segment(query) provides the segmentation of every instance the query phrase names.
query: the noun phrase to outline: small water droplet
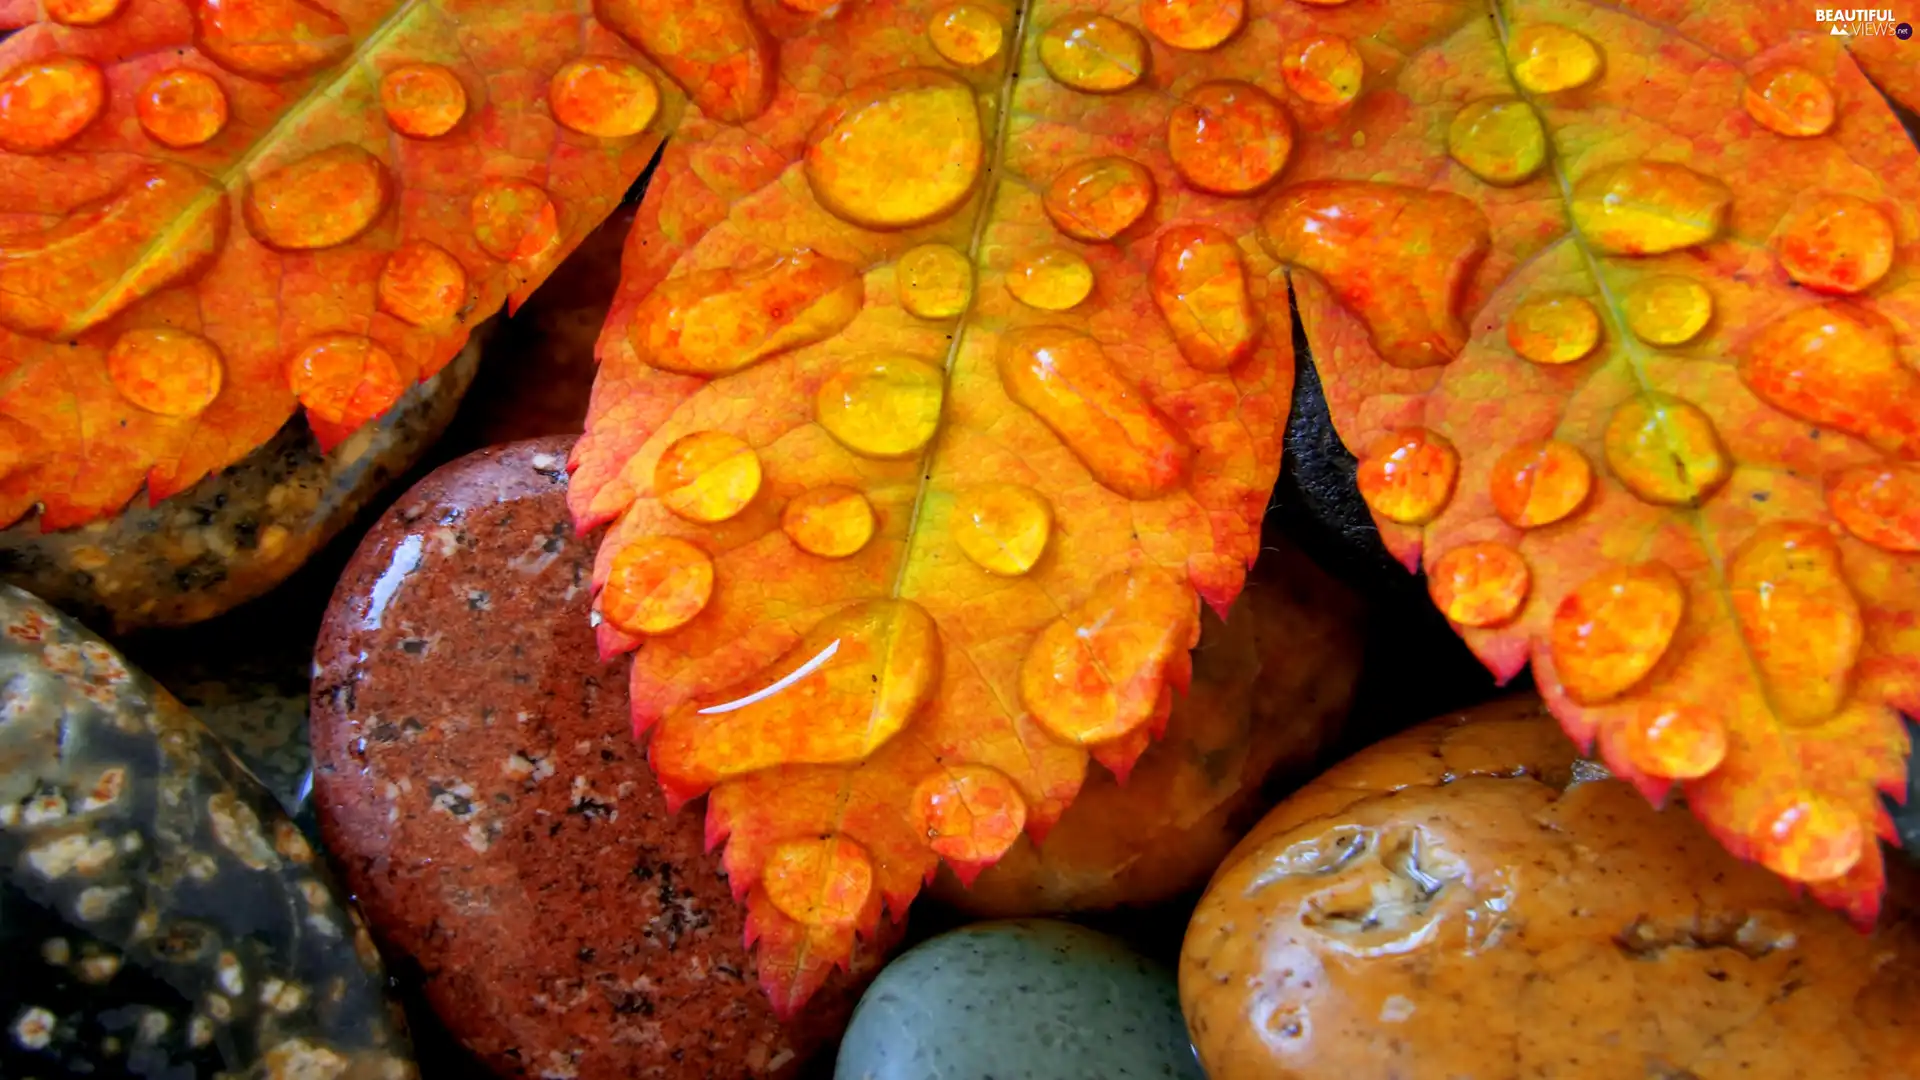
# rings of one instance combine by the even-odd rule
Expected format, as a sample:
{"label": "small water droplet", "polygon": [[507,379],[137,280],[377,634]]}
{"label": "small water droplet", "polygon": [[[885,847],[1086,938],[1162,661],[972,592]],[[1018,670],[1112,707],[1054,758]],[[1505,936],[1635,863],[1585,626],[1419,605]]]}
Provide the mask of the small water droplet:
{"label": "small water droplet", "polygon": [[1494,466],[1489,483],[1491,499],[1503,520],[1518,528],[1538,528],[1567,518],[1584,504],[1591,489],[1592,469],[1584,454],[1571,445],[1554,439],[1520,444],[1503,453]]}
{"label": "small water droplet", "polygon": [[602,617],[619,629],[635,636],[667,634],[684,626],[709,605],[716,571],[708,554],[688,541],[671,537],[652,537],[635,540],[616,554],[600,599]]}
{"label": "small water droplet", "polygon": [[1712,319],[1714,304],[1712,295],[1702,283],[1691,278],[1672,275],[1658,275],[1639,280],[1627,289],[1622,302],[1623,314],[1628,328],[1642,341],[1659,346],[1679,346],[1696,338]]}
{"label": "small water droplet", "polygon": [[1829,507],[1844,528],[1857,538],[1883,550],[1898,553],[1920,552],[1920,465],[1893,463],[1859,466],[1842,472],[1830,486],[1827,497]]}
{"label": "small water droplet", "polygon": [[998,361],[1002,384],[1012,400],[1030,410],[1057,435],[1103,486],[1129,499],[1153,499],[1168,493],[1182,481],[1191,452],[1138,388],[1124,381],[1096,340],[1075,330],[1059,327],[1025,327],[1002,336]]}
{"label": "small water droplet", "polygon": [[1698,779],[1712,773],[1724,759],[1728,746],[1727,729],[1713,712],[1694,705],[1660,701],[1638,703],[1624,718],[1622,734],[1625,753],[1634,768],[1653,777],[1676,780]]}
{"label": "small water droplet", "polygon": [[741,267],[698,271],[669,279],[656,287],[636,309],[628,331],[629,342],[643,362],[662,370],[712,377],[739,371],[774,354],[830,338],[852,322],[864,305],[864,285],[860,268],[804,249],[768,261]]}
{"label": "small water droplet", "polygon": [[1146,73],[1149,55],[1145,39],[1130,26],[1104,15],[1081,13],[1063,17],[1049,26],[1041,35],[1038,50],[1041,63],[1055,80],[1074,89],[1090,93],[1114,93],[1130,88],[1141,80]]}
{"label": "small water droplet", "polygon": [[1246,20],[1246,0],[1140,0],[1140,18],[1148,32],[1168,47],[1190,51],[1206,51],[1219,47],[1234,35]]}
{"label": "small water droplet", "polygon": [[224,129],[229,119],[229,104],[224,91],[214,78],[200,71],[182,68],[160,73],[143,87],[136,101],[136,113],[144,131],[156,141],[173,148],[189,148],[207,143]]}
{"label": "small water droplet", "polygon": [[467,274],[458,259],[438,245],[422,240],[410,240],[396,248],[384,265],[377,283],[377,297],[381,309],[412,325],[429,326],[444,323],[454,318],[468,300]]}
{"label": "small water droplet", "polygon": [[1289,158],[1293,144],[1292,123],[1282,104],[1258,87],[1235,79],[1204,83],[1181,97],[1170,112],[1168,123],[1168,152],[1177,171],[1194,187],[1216,194],[1240,196],[1256,193],[1278,178]]}
{"label": "small water droplet", "polygon": [[945,386],[941,371],[921,361],[904,356],[849,361],[823,379],[815,397],[816,419],[835,439],[854,452],[872,458],[895,459],[914,455],[931,440],[940,422]]}
{"label": "small water droplet", "polygon": [[1122,157],[1100,157],[1081,161],[1064,168],[1052,181],[1043,195],[1043,208],[1056,226],[1066,235],[1087,242],[1109,241],[1139,220],[1153,202],[1157,191],[1151,173],[1138,163]]}
{"label": "small water droplet", "polygon": [[1762,527],[1735,552],[1728,570],[1728,590],[1748,646],[1748,654],[1761,673],[1774,714],[1787,724],[1814,725],[1832,716],[1845,703],[1865,633],[1858,603],[1843,574],[1839,549],[1825,529],[1799,523],[1775,523]]}
{"label": "small water droplet", "polygon": [[1618,697],[1641,681],[1665,655],[1686,609],[1686,590],[1675,573],[1661,562],[1606,569],[1569,592],[1557,607],[1549,634],[1554,670],[1569,696],[1583,705],[1597,705]]}
{"label": "small water droplet", "polygon": [[214,62],[234,73],[261,80],[278,81],[306,75],[344,58],[354,47],[347,25],[332,12],[306,0],[200,0],[195,8],[196,24],[195,45]]}
{"label": "small water droplet", "polygon": [[1879,207],[1854,195],[1822,193],[1803,199],[1782,223],[1778,241],[1779,262],[1795,282],[1821,293],[1851,294],[1863,291],[1883,278],[1891,267],[1896,244],[1892,222]]}
{"label": "small water droplet", "polygon": [[538,261],[558,247],[561,240],[557,209],[545,189],[524,180],[499,179],[486,182],[475,194],[470,205],[470,218],[475,240],[484,251],[498,260],[525,263]]}
{"label": "small water droplet", "polygon": [[653,488],[663,504],[677,516],[699,523],[717,523],[739,515],[758,494],[762,478],[761,464],[753,448],[731,433],[713,430],[692,433],[676,440],[664,450],[656,463]]}
{"label": "small water droplet", "polygon": [[1141,567],[1110,573],[1096,583],[1087,598],[1072,614],[1054,619],[1039,634],[1023,660],[1020,676],[1021,701],[1046,730],[1068,743],[1083,746],[1110,742],[1134,734],[1151,720],[1165,690],[1169,669],[1177,654],[1184,657],[1197,638],[1198,605],[1189,587],[1156,568]]}
{"label": "small water droplet", "polygon": [[1675,163],[1651,161],[1632,161],[1595,169],[1575,184],[1571,206],[1572,219],[1588,243],[1603,253],[1621,255],[1658,254],[1700,245],[1716,237],[1724,226],[1733,193],[1722,182]]}
{"label": "small water droplet", "polygon": [[1844,302],[1828,302],[1790,313],[1766,325],[1750,341],[1738,367],[1743,381],[1763,401],[1789,415],[1844,432],[1900,458],[1920,457],[1920,374],[1902,363],[1893,326],[1876,313]]}
{"label": "small water droplet", "polygon": [[1599,341],[1601,324],[1597,311],[1589,301],[1577,296],[1558,294],[1530,299],[1517,306],[1510,316],[1507,326],[1507,338],[1511,347],[1524,358],[1537,364],[1557,365],[1575,362],[1590,354]]}
{"label": "small water droplet", "polygon": [[1324,106],[1341,106],[1350,102],[1359,94],[1364,78],[1364,65],[1360,54],[1348,39],[1333,35],[1317,35],[1288,43],[1282,50],[1282,74],[1291,92],[1305,101]]}
{"label": "small water droplet", "polygon": [[955,865],[958,872],[975,871],[999,860],[1024,832],[1028,808],[1017,786],[1003,772],[983,765],[964,764],[942,768],[926,777],[916,786],[911,803],[916,832],[934,852]]}
{"label": "small water droplet", "polygon": [[874,872],[870,858],[860,845],[848,837],[836,834],[824,838],[787,841],[775,846],[766,861],[762,879],[768,898],[779,911],[809,927],[846,927],[856,925],[872,891]]}
{"label": "small water droplet", "polygon": [[985,165],[985,147],[974,90],[951,74],[930,69],[908,69],[886,75],[851,89],[815,126],[805,153],[805,173],[815,197],[827,211],[849,223],[875,229],[899,229],[936,220],[953,213],[972,194]]}
{"label": "small water droplet", "polygon": [[929,243],[913,248],[900,257],[895,266],[896,287],[901,304],[910,313],[924,319],[944,319],[956,317],[965,311],[972,298],[974,268],[966,256],[951,246],[939,243]]}
{"label": "small water droplet", "polygon": [[269,247],[287,251],[325,249],[347,243],[369,228],[385,209],[390,195],[389,180],[383,162],[357,145],[344,144],[314,153],[259,177],[250,186],[243,204],[245,222],[254,236]]}
{"label": "small water droplet", "polygon": [[123,332],[109,349],[107,359],[108,375],[116,390],[129,402],[149,412],[171,417],[188,417],[200,414],[220,393],[223,373],[221,357],[216,345],[197,334],[171,328],[142,328]]}
{"label": "small water droplet", "polygon": [[807,491],[791,500],[782,513],[782,529],[798,548],[811,554],[825,558],[845,558],[862,550],[872,537],[875,529],[875,518],[870,502],[859,492],[846,486],[830,485]]}
{"label": "small water droplet", "polygon": [[588,57],[565,64],[552,76],[547,97],[555,120],[571,130],[599,138],[622,138],[639,134],[653,121],[660,104],[659,90],[652,77],[637,65],[616,58]]}
{"label": "small water droplet", "polygon": [[1789,880],[1800,882],[1823,882],[1841,877],[1858,864],[1865,851],[1866,835],[1858,815],[1810,791],[1784,794],[1761,813],[1756,848],[1760,863]]}
{"label": "small water droplet", "polygon": [[1492,627],[1509,622],[1524,606],[1531,586],[1530,570],[1521,554],[1505,544],[1479,541],[1453,548],[1435,562],[1428,575],[1430,592],[1437,607],[1455,624],[1470,627]]}
{"label": "small water droplet", "polygon": [[1084,259],[1072,251],[1056,248],[1048,248],[1022,259],[1011,267],[1006,278],[1007,289],[1021,302],[1035,308],[1050,311],[1065,311],[1077,306],[1091,294],[1094,282],[1093,271]]}
{"label": "small water droplet", "polygon": [[1613,474],[1634,494],[1648,503],[1666,506],[1697,506],[1718,489],[1730,475],[1731,462],[1709,417],[1694,404],[1665,394],[1645,393],[1629,399],[1616,409],[1605,430],[1604,443],[1607,461]]}
{"label": "small water droplet", "polygon": [[110,20],[122,10],[125,0],[44,0],[44,9],[49,20],[66,26],[85,27],[98,26]]}
{"label": "small water droplet", "polygon": [[396,361],[386,348],[366,337],[349,334],[329,334],[313,340],[292,356],[288,370],[289,386],[308,413],[329,424],[352,429],[385,412],[405,389]]}
{"label": "small water droplet", "polygon": [[1388,520],[1407,525],[1423,525],[1438,515],[1451,499],[1459,468],[1459,455],[1449,440],[1435,432],[1415,427],[1388,432],[1374,439],[1361,459],[1356,473],[1359,490],[1370,508]]}
{"label": "small water droplet", "polygon": [[1821,135],[1831,127],[1835,117],[1835,100],[1826,82],[1809,70],[1796,65],[1782,64],[1765,69],[1748,81],[1743,97],[1746,110],[1759,124],[1781,135],[1799,138]]}
{"label": "small water droplet", "polygon": [[1189,363],[1203,371],[1225,371],[1251,354],[1262,323],[1254,307],[1239,246],[1226,233],[1207,225],[1182,225],[1167,230],[1160,237],[1151,275],[1152,295],[1180,351]]}
{"label": "small water droplet", "polygon": [[1053,519],[1050,503],[1040,493],[1025,485],[997,484],[968,488],[955,501],[952,531],[955,541],[969,559],[988,572],[1004,576],[1020,576],[1030,571],[1042,556],[1049,538]]}
{"label": "small water droplet", "polygon": [[1544,166],[1547,155],[1546,134],[1538,116],[1529,104],[1516,98],[1498,98],[1469,103],[1458,112],[1449,126],[1448,149],[1453,159],[1487,183],[1504,186],[1514,185],[1531,178]]}
{"label": "small water droplet", "polygon": [[951,63],[965,67],[982,65],[998,56],[1004,44],[1004,28],[999,18],[990,12],[973,4],[959,3],[940,8],[929,20],[927,34],[936,51]]}
{"label": "small water droplet", "polygon": [[87,59],[71,56],[53,56],[16,65],[0,77],[0,147],[16,153],[43,153],[57,148],[79,136],[101,112],[106,98],[106,79],[100,67]]}
{"label": "small water droplet", "polygon": [[778,46],[743,0],[596,0],[591,9],[600,21],[643,52],[683,89],[706,116],[722,124],[741,124],[762,114],[773,100],[778,84]]}
{"label": "small water droplet", "polygon": [[400,66],[388,71],[381,79],[380,90],[381,103],[389,125],[402,135],[422,139],[438,138],[451,132],[466,114],[468,99],[464,85],[453,71],[439,64],[414,63]]}
{"label": "small water droplet", "polygon": [[1518,29],[1506,47],[1515,80],[1521,87],[1534,94],[1549,94],[1585,85],[1599,74],[1602,64],[1602,55],[1598,46],[1584,35],[1560,25],[1545,23],[1531,23]]}

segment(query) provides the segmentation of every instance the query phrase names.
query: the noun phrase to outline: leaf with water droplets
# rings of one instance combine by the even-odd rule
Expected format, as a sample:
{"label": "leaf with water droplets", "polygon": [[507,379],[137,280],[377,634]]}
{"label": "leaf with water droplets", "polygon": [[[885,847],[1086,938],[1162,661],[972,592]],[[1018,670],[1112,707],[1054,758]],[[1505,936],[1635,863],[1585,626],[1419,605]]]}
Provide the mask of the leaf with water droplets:
{"label": "leaf with water droplets", "polygon": [[0,3],[0,26],[24,26],[0,43],[0,428],[0,526],[39,508],[42,528],[68,528],[117,511],[143,487],[156,502],[247,456],[300,409],[326,449],[387,410],[410,384],[433,375],[462,348],[472,327],[506,303],[516,307],[618,202],[684,108],[686,94],[671,81],[678,59],[554,0],[116,0]]}
{"label": "leaf with water droplets", "polygon": [[[1224,609],[1241,589],[1274,479],[1293,363],[1286,285],[1256,235],[1262,199],[1296,148],[1280,71],[1222,81],[1212,70],[1260,6],[1193,1],[1081,5],[993,0],[846,0],[818,15],[791,4],[752,4],[745,14],[779,66],[764,113],[743,120],[722,99],[694,111],[666,151],[626,249],[625,278],[598,348],[602,366],[570,493],[581,525],[612,521],[596,572],[603,648],[635,652],[631,701],[657,773],[673,799],[708,795],[709,837],[725,841],[729,881],[749,906],[763,982],[783,1009],[802,1001],[884,911],[897,920],[941,860],[971,878],[1024,834],[1041,838],[1073,800],[1090,766],[1126,774],[1186,690],[1202,601]],[[1310,73],[1332,102],[1353,76],[1335,42]]]}

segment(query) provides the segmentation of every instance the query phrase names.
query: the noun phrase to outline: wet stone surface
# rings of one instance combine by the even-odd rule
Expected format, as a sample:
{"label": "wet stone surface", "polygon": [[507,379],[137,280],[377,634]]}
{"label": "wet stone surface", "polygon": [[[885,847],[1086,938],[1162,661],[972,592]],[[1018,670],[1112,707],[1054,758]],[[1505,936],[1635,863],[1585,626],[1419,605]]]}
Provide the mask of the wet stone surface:
{"label": "wet stone surface", "polygon": [[383,994],[384,978],[372,941],[316,853],[266,792],[181,705],[83,628],[19,589],[0,587],[0,942],[0,1077],[45,1077],[94,1075],[184,1078],[243,1075],[306,1080],[402,1080],[415,1074],[406,1041]]}

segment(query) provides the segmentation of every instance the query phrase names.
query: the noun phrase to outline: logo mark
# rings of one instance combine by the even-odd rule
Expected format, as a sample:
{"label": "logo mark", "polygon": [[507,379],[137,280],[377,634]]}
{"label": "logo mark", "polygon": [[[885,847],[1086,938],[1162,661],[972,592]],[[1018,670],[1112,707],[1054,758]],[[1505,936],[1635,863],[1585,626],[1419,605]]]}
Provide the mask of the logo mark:
{"label": "logo mark", "polygon": [[1902,22],[1895,27],[1895,36],[1900,40],[1905,41],[1911,39],[1913,32],[1913,27],[1908,23]]}

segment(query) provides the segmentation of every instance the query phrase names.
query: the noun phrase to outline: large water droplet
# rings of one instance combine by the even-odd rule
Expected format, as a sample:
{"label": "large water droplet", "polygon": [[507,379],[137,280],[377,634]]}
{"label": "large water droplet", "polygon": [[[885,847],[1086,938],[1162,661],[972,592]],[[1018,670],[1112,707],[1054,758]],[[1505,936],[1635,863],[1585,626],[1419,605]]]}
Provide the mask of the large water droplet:
{"label": "large water droplet", "polygon": [[737,371],[777,353],[827,339],[846,327],[863,308],[865,287],[858,267],[804,249],[760,264],[695,272],[670,279],[657,286],[636,309],[628,332],[631,345],[643,361],[661,370],[716,377]]}
{"label": "large water droplet", "polygon": [[242,207],[249,230],[265,245],[281,250],[310,250],[330,248],[349,242],[370,227],[386,207],[390,192],[389,179],[382,161],[356,145],[346,144],[323,150],[268,173],[251,183]]}
{"label": "large water droplet", "polygon": [[1454,159],[1485,182],[1497,185],[1514,185],[1531,178],[1544,166],[1548,150],[1546,134],[1538,116],[1529,104],[1517,98],[1499,98],[1468,103],[1455,116],[1448,131],[1448,150]]}
{"label": "large water droplet", "polygon": [[849,223],[876,229],[898,229],[943,218],[965,202],[982,174],[985,150],[976,99],[971,87],[948,73],[928,69],[909,69],[888,74],[852,89],[814,126],[805,155],[805,172],[814,195],[825,209]]}
{"label": "large water droplet", "polygon": [[1859,293],[1884,278],[1892,264],[1896,241],[1891,220],[1880,208],[1856,196],[1823,192],[1804,200],[1784,219],[1778,239],[1779,259],[1792,280],[1815,291],[1832,294]]}
{"label": "large water droplet", "polygon": [[380,86],[381,103],[389,125],[402,135],[423,139],[436,138],[450,133],[467,113],[468,99],[464,85],[453,71],[439,64],[416,63],[402,65],[387,72],[382,78]]}
{"label": "large water droplet", "polygon": [[1686,592],[1678,576],[1662,562],[1608,569],[1582,583],[1563,598],[1555,613],[1550,632],[1553,665],[1567,694],[1580,704],[1597,705],[1618,697],[1643,679],[1665,654],[1686,610]]}
{"label": "large water droplet", "polygon": [[763,474],[754,449],[731,433],[716,430],[691,433],[676,440],[661,453],[654,471],[654,491],[666,508],[684,519],[700,523],[716,523],[733,518],[746,509],[759,491]]}
{"label": "large water droplet", "polygon": [[1517,306],[1509,317],[1507,333],[1508,344],[1522,357],[1537,364],[1557,365],[1575,362],[1590,354],[1599,341],[1601,325],[1598,313],[1590,302],[1578,296],[1556,294],[1530,299]]}
{"label": "large water droplet", "polygon": [[874,534],[875,520],[871,505],[860,492],[846,486],[831,485],[807,491],[791,500],[782,513],[782,529],[797,547],[811,554],[825,558],[845,558],[862,550]]}
{"label": "large water droplet", "polygon": [[1675,346],[1685,344],[1699,335],[1711,320],[1714,308],[1712,295],[1703,284],[1691,278],[1672,275],[1659,275],[1639,280],[1626,290],[1622,303],[1623,314],[1628,328],[1642,341],[1659,346]]}
{"label": "large water droplet", "polygon": [[1459,471],[1459,455],[1449,440],[1435,432],[1417,427],[1388,432],[1374,439],[1357,465],[1357,485],[1369,507],[1386,519],[1402,524],[1419,525],[1434,519],[1450,500]]}
{"label": "large water droplet", "polygon": [[913,248],[900,257],[895,266],[896,287],[902,307],[919,318],[944,319],[956,317],[965,311],[972,298],[974,268],[966,256],[951,246],[939,243],[929,243]]}
{"label": "large water droplet", "polygon": [[756,118],[770,105],[777,87],[778,51],[775,41],[762,27],[743,0],[595,0],[594,11],[599,20],[648,55],[687,94],[706,116],[725,124],[739,124]]}
{"label": "large water droplet", "polygon": [[785,841],[772,849],[764,866],[763,881],[769,901],[782,913],[804,925],[818,927],[850,927],[857,924],[871,894],[874,876],[872,863],[864,848],[846,836],[836,834],[816,839]]}
{"label": "large water droplet", "polygon": [[1167,230],[1160,237],[1151,276],[1153,298],[1184,358],[1196,368],[1209,372],[1225,371],[1251,354],[1262,323],[1252,301],[1239,246],[1226,233],[1207,225],[1182,225]]}
{"label": "large water droplet", "polygon": [[1042,494],[1025,485],[997,484],[972,487],[961,493],[955,502],[952,535],[964,554],[979,567],[998,575],[1019,576],[1031,571],[1045,550],[1053,523],[1051,506]]}
{"label": "large water droplet", "polygon": [[354,429],[385,412],[405,389],[395,358],[386,348],[366,337],[349,334],[328,334],[312,340],[291,357],[288,368],[289,386],[309,415],[336,427]]}
{"label": "large water droplet", "polygon": [[1820,135],[1831,127],[1835,116],[1835,104],[1831,89],[1814,73],[1796,65],[1782,64],[1765,69],[1749,80],[1743,96],[1746,111],[1763,126],[1779,134],[1800,138]]}
{"label": "large water droplet", "polygon": [[1101,744],[1126,737],[1146,726],[1160,703],[1171,667],[1186,655],[1198,637],[1197,601],[1189,588],[1154,566],[1112,572],[1098,581],[1085,601],[1071,614],[1054,619],[1040,633],[1021,664],[1020,700],[1047,731],[1073,745]]}
{"label": "large water droplet", "polygon": [[354,47],[346,24],[332,12],[306,0],[199,0],[196,9],[196,46],[214,62],[235,73],[263,80],[283,80],[309,74],[344,58]]}
{"label": "large water droplet", "polygon": [[1109,241],[1139,220],[1154,201],[1156,190],[1151,173],[1138,163],[1122,157],[1100,157],[1081,161],[1064,168],[1052,181],[1043,195],[1043,208],[1057,227],[1070,237],[1089,242]]}
{"label": "large water droplet", "polygon": [[1584,504],[1591,489],[1592,469],[1584,454],[1572,445],[1554,439],[1519,444],[1502,454],[1493,467],[1489,482],[1490,497],[1503,520],[1518,528],[1538,528],[1567,518]]}
{"label": "large water droplet", "polygon": [[1760,670],[1774,714],[1785,723],[1805,725],[1819,723],[1837,712],[1846,699],[1865,631],[1858,603],[1843,575],[1839,549],[1824,529],[1798,523],[1775,523],[1759,529],[1734,555],[1727,573],[1729,592],[1748,646],[1748,655]]}
{"label": "large water droplet", "polygon": [[1920,466],[1894,463],[1859,466],[1841,473],[1830,486],[1827,497],[1829,507],[1844,528],[1859,539],[1887,551],[1902,553],[1920,552]]}
{"label": "large water droplet", "polygon": [[1920,457],[1920,375],[1901,361],[1893,328],[1877,313],[1842,302],[1829,302],[1790,313],[1765,326],[1749,343],[1738,368],[1743,381],[1764,402],[1792,416],[1845,432],[1901,458]]}
{"label": "large water droplet", "polygon": [[528,181],[513,179],[499,179],[486,182],[472,198],[469,210],[475,240],[484,251],[498,260],[523,263],[536,262],[557,248],[561,239],[557,209],[545,189]]}
{"label": "large water droplet", "polygon": [[223,89],[214,78],[200,71],[182,68],[164,72],[151,79],[142,89],[136,101],[136,113],[144,131],[156,141],[173,148],[188,148],[206,143],[223,130],[229,119],[229,104]]}
{"label": "large water droplet", "polygon": [[90,60],[72,56],[53,56],[16,65],[0,77],[0,147],[16,153],[40,153],[53,150],[76,138],[101,113],[106,97],[106,79],[100,68]]}
{"label": "large water droplet", "polygon": [[975,66],[986,63],[999,55],[1004,43],[1004,28],[1000,19],[991,12],[971,4],[959,3],[948,5],[935,12],[928,22],[927,33],[931,42],[942,57],[959,66]]}
{"label": "large water droplet", "polygon": [[1858,863],[1865,851],[1866,834],[1857,814],[1810,791],[1786,794],[1767,806],[1760,816],[1756,854],[1763,865],[1793,882],[1822,882],[1842,877]]}
{"label": "large water droplet", "polygon": [[1221,46],[1240,29],[1246,18],[1246,0],[1140,0],[1140,18],[1147,31],[1168,47],[1190,51],[1207,51]]}
{"label": "large water droplet", "polygon": [[119,336],[109,350],[107,358],[108,375],[116,390],[129,402],[149,412],[171,417],[197,416],[218,396],[223,380],[221,353],[213,343],[195,333],[171,328],[144,328],[126,331]]}
{"label": "large water droplet", "polygon": [[835,439],[859,455],[894,460],[914,455],[932,439],[940,422],[945,384],[940,370],[907,356],[849,361],[823,379],[815,399],[817,420]]}
{"label": "large water droplet", "polygon": [[1302,184],[1284,189],[1261,215],[1261,239],[1275,259],[1312,271],[1325,281],[1340,302],[1366,322],[1370,340],[1383,359],[1397,367],[1414,368],[1445,364],[1459,355],[1469,335],[1458,314],[1464,285],[1491,245],[1487,218],[1473,202],[1457,195],[1371,182],[1326,181]]}
{"label": "large water droplet", "polygon": [[636,636],[667,634],[684,626],[705,609],[711,598],[715,569],[709,556],[690,542],[672,537],[651,537],[633,541],[616,554],[600,599],[602,616],[620,630]]}
{"label": "large water droplet", "polygon": [[1697,779],[1713,772],[1724,759],[1728,746],[1726,727],[1712,711],[1694,705],[1657,701],[1639,703],[1624,717],[1622,731],[1624,750],[1633,767],[1653,777],[1677,780]]}
{"label": "large water droplet", "polygon": [[639,134],[653,121],[660,104],[659,91],[652,77],[637,65],[616,58],[589,57],[564,64],[551,79],[547,96],[555,121],[572,130],[599,138],[622,138]]}
{"label": "large water droplet", "polygon": [[1178,99],[1168,117],[1168,152],[1176,169],[1193,187],[1220,195],[1248,195],[1263,189],[1279,176],[1291,153],[1293,142],[1292,124],[1283,106],[1258,86],[1235,79],[1204,83]]}
{"label": "large water droplet", "polygon": [[1480,541],[1454,548],[1436,560],[1428,575],[1430,592],[1437,607],[1454,623],[1468,627],[1489,627],[1505,624],[1520,612],[1531,588],[1530,570],[1519,552],[1504,544]]}
{"label": "large water droplet", "polygon": [[1135,85],[1146,73],[1149,53],[1145,39],[1130,26],[1104,15],[1081,13],[1061,17],[1041,34],[1038,50],[1042,64],[1054,79],[1067,86],[1087,93],[1115,93]]}
{"label": "large water droplet", "polygon": [[1057,435],[1102,485],[1130,499],[1151,499],[1163,496],[1181,483],[1191,452],[1138,388],[1125,382],[1096,340],[1073,330],[1057,327],[1027,327],[1010,332],[1001,339],[998,361],[1002,384],[1011,399],[1030,410]]}
{"label": "large water droplet", "polygon": [[1616,409],[1603,436],[1606,455],[1611,471],[1632,493],[1650,504],[1670,506],[1697,506],[1721,486],[1731,473],[1731,462],[1710,419],[1695,404],[1665,394],[1649,393],[1632,397]]}
{"label": "large water droplet", "polygon": [[1070,250],[1049,248],[1025,257],[1010,268],[1006,278],[1007,289],[1021,302],[1037,309],[1051,311],[1065,311],[1077,306],[1090,295],[1094,284],[1094,274],[1086,260]]}
{"label": "large water droplet", "polygon": [[1571,211],[1574,222],[1590,245],[1607,254],[1640,255],[1664,253],[1703,244],[1720,234],[1733,193],[1721,182],[1675,163],[1649,161],[1633,161],[1600,168],[1586,175],[1574,185]]}
{"label": "large water droplet", "polygon": [[1364,79],[1364,63],[1354,45],[1347,38],[1331,35],[1318,35],[1287,43],[1282,52],[1282,74],[1291,92],[1303,100],[1319,105],[1330,106],[1346,105],[1358,95]]}
{"label": "large water droplet", "polygon": [[69,26],[86,27],[101,25],[111,19],[123,9],[125,0],[44,0],[43,6],[49,21]]}
{"label": "large water droplet", "polygon": [[1597,45],[1582,34],[1557,24],[1533,23],[1518,28],[1507,45],[1507,53],[1515,80],[1521,87],[1534,94],[1549,94],[1585,85],[1599,74],[1602,64],[1602,55]]}
{"label": "large water droplet", "polygon": [[411,240],[400,245],[389,257],[384,265],[377,284],[377,298],[381,309],[412,325],[431,326],[451,321],[469,302],[467,273],[457,258],[439,246],[427,241]]}
{"label": "large water droplet", "polygon": [[925,837],[929,848],[952,864],[963,882],[970,882],[980,869],[997,861],[1023,833],[1027,818],[1027,806],[1017,786],[1004,773],[986,766],[967,764],[944,767],[926,777],[916,786],[911,803],[916,834]]}

